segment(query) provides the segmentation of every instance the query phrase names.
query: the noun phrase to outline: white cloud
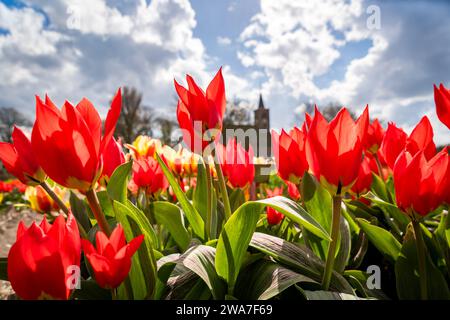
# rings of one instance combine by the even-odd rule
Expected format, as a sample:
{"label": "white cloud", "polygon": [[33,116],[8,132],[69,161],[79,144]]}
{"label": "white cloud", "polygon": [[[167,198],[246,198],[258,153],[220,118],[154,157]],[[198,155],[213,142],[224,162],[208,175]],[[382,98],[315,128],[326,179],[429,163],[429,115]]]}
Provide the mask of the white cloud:
{"label": "white cloud", "polygon": [[232,42],[232,41],[229,37],[225,37],[219,36],[218,38],[217,36],[217,40],[216,38],[218,44],[223,46],[227,46],[231,44]]}
{"label": "white cloud", "polygon": [[[160,109],[175,108],[175,91],[173,87],[173,78],[184,79],[186,72],[195,77],[198,82],[206,85],[220,65],[209,65],[204,45],[201,40],[192,34],[196,24],[195,13],[188,0],[154,0],[147,4],[145,0],[128,2],[126,7],[116,7],[112,1],[99,0],[87,1],[76,1],[60,0],[50,2],[37,0],[30,3],[37,11],[30,7],[10,8],[0,2],[0,28],[8,30],[7,34],[0,34],[0,106],[10,106],[18,108],[32,118],[34,114],[34,95],[48,93],[60,106],[66,98],[75,103],[84,96],[89,97],[104,115],[112,95],[120,86],[127,85],[134,86],[143,91],[144,104]],[[74,20],[74,14],[82,20]]]}
{"label": "white cloud", "polygon": [[[438,23],[445,20],[441,2],[425,10],[421,4],[409,5],[401,3],[374,2],[381,7],[381,30],[369,29],[365,23],[369,16],[365,8],[372,3],[361,0],[292,1],[286,0],[275,1],[261,0],[261,11],[252,18],[248,26],[241,32],[240,39],[242,45],[237,55],[243,66],[252,70],[256,68],[264,70],[266,80],[262,85],[263,93],[276,112],[272,112],[273,122],[287,126],[285,114],[301,111],[299,107],[305,101],[321,104],[337,101],[357,111],[361,110],[368,103],[370,107],[371,115],[396,122],[407,129],[413,127],[424,114],[428,114],[435,125],[437,143],[450,143],[448,132],[436,119],[432,95],[432,83],[442,81],[450,81],[450,74],[443,73],[450,68],[450,47],[435,45],[450,41],[449,22]],[[346,45],[362,42],[370,43],[367,53],[359,49],[361,56],[353,58],[345,67],[341,77],[336,78],[333,73]],[[334,80],[324,84],[318,80],[324,77]]]}

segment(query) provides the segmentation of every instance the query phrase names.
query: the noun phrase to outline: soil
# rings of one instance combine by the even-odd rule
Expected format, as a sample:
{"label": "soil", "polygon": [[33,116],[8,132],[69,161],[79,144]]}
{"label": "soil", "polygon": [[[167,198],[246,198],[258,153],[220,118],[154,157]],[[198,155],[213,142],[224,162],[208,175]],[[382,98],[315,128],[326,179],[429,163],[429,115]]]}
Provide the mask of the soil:
{"label": "soil", "polygon": [[[19,221],[23,220],[26,226],[30,226],[33,221],[41,221],[43,215],[41,215],[29,210],[24,210],[18,211],[12,208],[0,212],[0,257],[7,257],[9,250],[16,239],[16,232]],[[4,281],[0,280],[0,300],[4,299],[8,299],[14,293],[8,281]]]}

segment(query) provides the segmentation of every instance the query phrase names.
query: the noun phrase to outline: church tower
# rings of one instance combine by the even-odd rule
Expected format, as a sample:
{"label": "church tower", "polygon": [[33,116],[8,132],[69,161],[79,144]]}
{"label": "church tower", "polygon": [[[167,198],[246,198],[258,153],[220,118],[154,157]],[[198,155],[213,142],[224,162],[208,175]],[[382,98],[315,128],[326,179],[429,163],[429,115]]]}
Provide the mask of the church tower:
{"label": "church tower", "polygon": [[259,129],[265,129],[269,130],[270,128],[269,118],[270,119],[269,113],[269,109],[265,108],[262,97],[260,93],[258,107],[254,112],[254,119],[255,127]]}
{"label": "church tower", "polygon": [[[254,127],[258,132],[258,147],[255,151],[257,156],[271,156],[271,144],[270,121],[270,116],[269,109],[265,108],[261,93],[260,93],[259,98],[258,108],[254,112]],[[266,141],[261,141],[262,138]]]}

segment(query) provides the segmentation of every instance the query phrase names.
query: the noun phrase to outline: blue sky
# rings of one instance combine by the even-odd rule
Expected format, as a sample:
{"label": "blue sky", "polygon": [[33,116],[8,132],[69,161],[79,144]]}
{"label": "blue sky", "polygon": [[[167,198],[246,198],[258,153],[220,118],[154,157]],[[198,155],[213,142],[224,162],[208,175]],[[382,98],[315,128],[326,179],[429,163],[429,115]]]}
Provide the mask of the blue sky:
{"label": "blue sky", "polygon": [[[145,104],[164,114],[173,115],[175,107],[173,77],[183,82],[185,73],[191,74],[205,87],[219,67],[223,66],[228,99],[237,97],[247,101],[250,106],[256,104],[260,91],[271,111],[271,123],[275,129],[297,125],[308,101],[321,106],[335,101],[358,112],[368,103],[372,117],[378,117],[385,123],[392,120],[409,132],[424,114],[429,116],[433,124],[437,143],[450,143],[449,131],[437,120],[434,110],[432,84],[441,82],[450,87],[450,1],[406,1],[326,0],[322,1],[218,0],[32,0],[0,1],[0,106],[12,106],[34,118],[34,95],[47,93],[60,105],[65,99],[75,102],[86,95],[105,114],[112,93],[121,85],[134,86],[143,92]],[[375,18],[379,25],[367,24]]]}

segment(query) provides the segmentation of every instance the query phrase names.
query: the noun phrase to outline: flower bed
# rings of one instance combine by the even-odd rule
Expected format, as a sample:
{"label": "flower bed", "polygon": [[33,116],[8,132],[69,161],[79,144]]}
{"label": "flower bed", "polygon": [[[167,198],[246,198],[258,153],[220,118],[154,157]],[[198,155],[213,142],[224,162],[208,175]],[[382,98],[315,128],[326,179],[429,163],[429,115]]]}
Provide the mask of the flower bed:
{"label": "flower bed", "polygon": [[[94,106],[86,98],[75,106],[67,102],[59,110],[48,97],[36,100],[36,119],[30,138],[18,128],[14,128],[12,144],[0,143],[0,157],[6,169],[29,188],[25,193],[29,206],[45,216],[41,223],[17,226],[17,239],[6,257],[0,258],[0,279],[10,281],[17,296],[24,299],[247,299],[449,299],[450,251],[450,162],[447,148],[438,151],[433,141],[433,128],[425,115],[409,135],[391,122],[385,130],[377,120],[370,121],[368,106],[356,120],[343,107],[332,121],[327,121],[318,110],[290,131],[272,132],[274,173],[264,178],[262,173],[270,164],[255,158],[251,146],[247,151],[235,138],[222,145],[219,141],[226,101],[223,76],[220,69],[204,92],[191,77],[187,77],[188,89],[174,82],[179,97],[177,114],[186,148],[174,149],[151,137],[140,136],[131,144],[123,145],[112,136],[121,110],[121,90],[116,93],[104,124]],[[450,129],[450,91],[441,85],[435,92],[437,115]]]}

